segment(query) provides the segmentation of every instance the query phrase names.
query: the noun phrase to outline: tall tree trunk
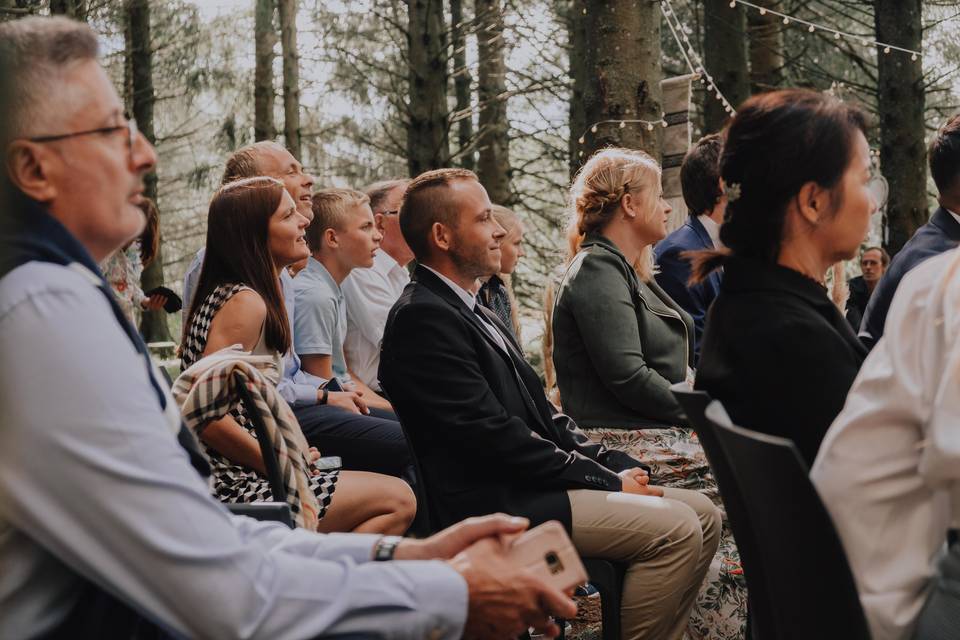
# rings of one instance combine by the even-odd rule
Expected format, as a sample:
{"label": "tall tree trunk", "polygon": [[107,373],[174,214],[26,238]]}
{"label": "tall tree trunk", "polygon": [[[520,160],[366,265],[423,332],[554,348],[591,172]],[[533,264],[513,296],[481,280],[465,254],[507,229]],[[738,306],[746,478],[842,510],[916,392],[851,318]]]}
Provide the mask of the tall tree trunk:
{"label": "tall tree trunk", "polygon": [[[705,27],[704,32],[704,54],[706,70],[712,75],[716,85],[731,104],[736,108],[750,96],[750,79],[747,64],[746,37],[746,20],[745,11],[738,7],[731,9],[727,0],[704,0]],[[723,127],[729,117],[723,104],[712,96],[707,94],[704,105],[705,133],[717,132]]]}
{"label": "tall tree trunk", "polygon": [[301,160],[300,117],[300,97],[296,21],[298,4],[297,0],[279,0],[279,12],[283,58],[283,92],[284,114],[284,135],[287,148],[296,159]]}
{"label": "tall tree trunk", "polygon": [[478,98],[480,109],[478,121],[479,127],[479,161],[477,167],[479,179],[486,189],[492,202],[507,206],[512,203],[511,170],[509,156],[509,126],[507,108],[506,66],[504,57],[503,18],[500,0],[475,0],[476,12],[482,26],[478,31]]}
{"label": "tall tree trunk", "polygon": [[254,99],[255,112],[254,125],[255,141],[271,140],[275,137],[274,110],[273,60],[277,37],[274,20],[276,0],[255,0],[255,54]]}
{"label": "tall tree trunk", "polygon": [[[640,119],[658,122],[662,116],[661,91],[660,83],[662,76],[660,40],[661,19],[658,2],[654,0],[585,0],[586,14],[586,82],[584,99],[586,122],[590,125],[606,120]],[[585,157],[606,146],[620,146],[644,150],[659,159],[662,128],[656,125],[650,131],[645,126],[631,123],[621,128],[618,124],[598,124],[596,132],[588,131],[585,136]]]}
{"label": "tall tree trunk", "polygon": [[[892,254],[898,251],[928,217],[926,188],[925,135],[924,111],[925,99],[922,69],[922,59],[912,60],[911,55],[896,51],[884,54],[882,50],[877,52],[878,64],[878,105],[880,125],[880,167],[889,184],[889,199],[886,210],[888,234],[886,249]],[[921,0],[874,0],[876,37],[878,41],[913,50],[921,49],[922,31],[922,13]]]}
{"label": "tall tree trunk", "polygon": [[86,2],[83,0],[51,0],[50,5],[50,10],[51,14],[65,15],[77,20],[82,21],[86,21]]}
{"label": "tall tree trunk", "polygon": [[[760,93],[778,88],[783,85],[784,49],[782,25],[778,17],[768,12],[761,16],[760,11],[749,10],[747,14],[749,34],[750,76],[752,93]],[[755,0],[755,4],[761,7],[782,12],[781,0]]]}
{"label": "tall tree trunk", "polygon": [[450,0],[453,68],[455,93],[455,107],[458,130],[458,148],[457,152],[460,156],[459,165],[466,169],[473,170],[475,166],[475,153],[472,148],[473,142],[473,118],[471,110],[471,75],[466,60],[466,31],[463,10],[463,0]]}
{"label": "tall tree trunk", "polygon": [[[141,132],[151,144],[155,144],[153,114],[155,99],[153,82],[150,7],[149,0],[127,0],[126,11],[128,24],[125,32],[127,36],[126,49],[129,56],[132,113]],[[140,330],[147,342],[170,341],[166,311],[158,310],[143,313]],[[141,277],[141,286],[144,292],[165,284],[163,269],[163,247],[162,236],[155,259],[144,270]],[[145,195],[157,202],[157,174],[152,172],[145,177]]]}
{"label": "tall tree trunk", "polygon": [[407,159],[410,176],[415,176],[425,171],[445,166],[449,159],[447,93],[447,83],[448,75],[446,62],[445,19],[442,0],[407,0],[408,13],[409,109],[409,121],[407,133]]}
{"label": "tall tree trunk", "polygon": [[586,66],[586,0],[571,0],[566,8],[566,23],[568,34],[568,46],[569,74],[571,81],[571,95],[568,120],[569,126],[569,175],[573,178],[587,156],[583,146],[579,141],[580,136],[584,134],[587,124],[584,106],[584,97],[587,83]]}

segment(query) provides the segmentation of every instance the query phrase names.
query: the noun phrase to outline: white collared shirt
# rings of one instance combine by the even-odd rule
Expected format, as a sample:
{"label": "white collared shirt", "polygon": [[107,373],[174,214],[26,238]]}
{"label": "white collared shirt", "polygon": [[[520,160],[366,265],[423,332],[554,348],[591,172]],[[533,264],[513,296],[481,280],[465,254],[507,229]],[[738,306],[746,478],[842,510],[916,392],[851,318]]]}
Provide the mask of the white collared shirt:
{"label": "white collared shirt", "polygon": [[346,302],[347,326],[346,337],[343,347],[349,369],[365,384],[375,390],[379,390],[378,371],[381,344],[389,311],[399,298],[410,279],[408,271],[383,249],[377,249],[372,267],[355,269],[346,277],[341,286]]}
{"label": "white collared shirt", "polygon": [[[462,288],[458,284],[434,269],[426,265],[421,263],[421,266],[430,271],[438,277],[453,290],[455,294],[459,297],[470,310],[474,310],[477,304],[475,294]],[[482,324],[503,351],[509,353],[503,337],[497,329],[485,318],[482,315],[475,313]]]}
{"label": "white collared shirt", "polygon": [[906,275],[894,296],[883,335],[864,363],[848,395],[845,406],[827,432],[810,475],[831,514],[846,551],[874,640],[898,640],[912,637],[914,625],[926,599],[948,529],[960,523],[960,303],[960,250],[953,250],[924,262]]}
{"label": "white collared shirt", "polygon": [[722,244],[719,237],[720,225],[711,218],[709,214],[702,214],[696,217],[707,232],[713,244],[714,248],[721,248]]}

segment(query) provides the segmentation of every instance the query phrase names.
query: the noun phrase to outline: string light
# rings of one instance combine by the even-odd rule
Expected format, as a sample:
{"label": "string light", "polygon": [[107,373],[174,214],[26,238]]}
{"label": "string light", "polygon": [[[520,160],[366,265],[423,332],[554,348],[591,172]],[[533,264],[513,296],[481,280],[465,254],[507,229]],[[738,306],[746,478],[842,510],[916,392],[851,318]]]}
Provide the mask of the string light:
{"label": "string light", "polygon": [[625,129],[628,124],[639,124],[645,127],[647,131],[653,131],[658,124],[663,127],[670,126],[663,115],[659,120],[631,119],[618,119],[604,120],[590,125],[578,139],[578,143],[583,146],[586,142],[586,132],[597,133],[600,126],[608,124],[616,124],[619,129]]}
{"label": "string light", "polygon": [[737,4],[757,10],[761,16],[765,16],[768,12],[782,19],[782,24],[787,25],[793,22],[806,26],[809,33],[813,33],[818,30],[832,33],[835,40],[846,38],[867,46],[875,46],[882,49],[883,53],[888,54],[894,50],[910,54],[912,60],[916,61],[922,52],[897,46],[849,33],[827,26],[813,23],[803,19],[760,6],[746,0],[731,0],[729,4],[730,8],[735,9]]}
{"label": "string light", "polygon": [[[717,100],[721,102],[725,111],[732,116],[736,114],[734,107],[723,95],[690,42],[681,22],[672,6],[670,0],[663,0],[659,6],[671,32],[691,72],[700,78],[702,84],[706,84],[708,93],[712,93]],[[681,38],[687,46],[681,43]]]}

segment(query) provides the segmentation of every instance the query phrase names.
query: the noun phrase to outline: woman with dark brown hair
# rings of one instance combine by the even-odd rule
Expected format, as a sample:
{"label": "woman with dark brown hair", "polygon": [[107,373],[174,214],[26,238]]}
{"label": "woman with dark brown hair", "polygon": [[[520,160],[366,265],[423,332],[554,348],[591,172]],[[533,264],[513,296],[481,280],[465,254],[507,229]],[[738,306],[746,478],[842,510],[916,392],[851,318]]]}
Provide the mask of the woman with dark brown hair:
{"label": "woman with dark brown hair", "polygon": [[[182,363],[185,370],[201,358],[238,344],[252,355],[272,356],[276,364],[270,382],[277,384],[282,368],[282,356],[291,349],[291,332],[279,281],[280,271],[310,254],[303,235],[309,220],[296,211],[295,203],[280,181],[266,176],[236,181],[223,186],[213,198],[209,211],[206,251],[197,288],[184,329]],[[373,473],[335,470],[312,475],[311,484],[321,509],[319,532],[348,531],[402,535],[415,515],[415,500],[409,487],[400,479]],[[240,413],[234,412],[207,424],[199,434],[213,465],[216,496],[227,503],[271,500],[263,461],[253,430]],[[320,456],[313,448],[311,463]],[[331,503],[335,488],[337,499]]]}
{"label": "woman with dark brown hair", "polygon": [[749,428],[793,439],[808,465],[812,464],[824,434],[841,409],[866,352],[825,289],[825,275],[832,264],[854,257],[866,235],[877,201],[870,188],[871,166],[864,114],[831,96],[806,90],[787,90],[758,95],[744,103],[729,126],[720,165],[729,207],[719,235],[725,249],[700,252],[693,275],[701,280],[712,271],[723,266],[724,281],[708,315],[695,386],[722,402],[735,422]]}

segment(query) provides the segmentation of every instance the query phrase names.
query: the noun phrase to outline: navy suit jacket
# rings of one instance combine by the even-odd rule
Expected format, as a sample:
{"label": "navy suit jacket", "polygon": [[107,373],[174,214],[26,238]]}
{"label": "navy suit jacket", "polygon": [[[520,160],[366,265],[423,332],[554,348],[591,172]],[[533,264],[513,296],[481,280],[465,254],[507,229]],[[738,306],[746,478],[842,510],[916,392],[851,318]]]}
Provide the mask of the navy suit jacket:
{"label": "navy suit jacket", "polygon": [[960,242],[960,224],[945,208],[939,207],[930,218],[929,222],[919,228],[911,238],[893,258],[888,268],[882,277],[868,303],[860,327],[859,338],[870,350],[883,335],[887,313],[899,283],[908,272],[925,260],[957,247]]}
{"label": "navy suit jacket", "polygon": [[694,321],[694,359],[698,362],[701,338],[703,333],[707,311],[719,292],[722,277],[720,270],[712,272],[705,281],[696,285],[686,286],[691,274],[690,260],[679,255],[684,252],[714,248],[713,242],[701,222],[694,216],[689,216],[686,223],[655,245],[654,254],[660,271],[655,277],[658,284],[676,303],[691,315]]}

